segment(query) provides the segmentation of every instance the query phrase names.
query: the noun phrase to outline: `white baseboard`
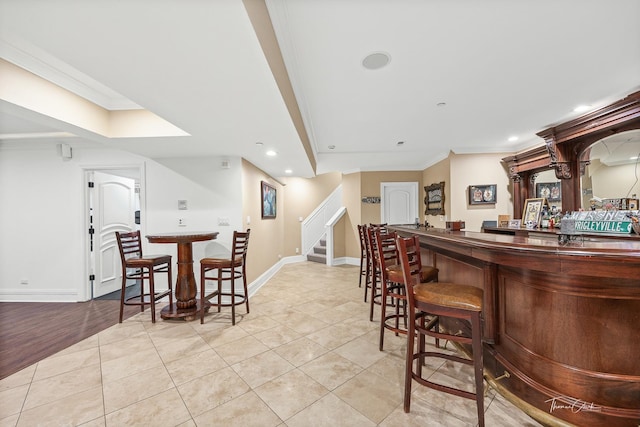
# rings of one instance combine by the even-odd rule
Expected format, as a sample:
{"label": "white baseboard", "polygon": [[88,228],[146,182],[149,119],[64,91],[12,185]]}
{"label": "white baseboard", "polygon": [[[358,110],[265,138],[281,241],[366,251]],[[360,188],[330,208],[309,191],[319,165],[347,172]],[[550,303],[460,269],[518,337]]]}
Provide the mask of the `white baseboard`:
{"label": "white baseboard", "polygon": [[[77,302],[81,301],[80,297],[77,292],[68,290],[34,289],[27,290],[16,288],[11,289],[0,290],[0,302]],[[279,271],[284,265],[306,261],[306,257],[302,255],[297,255],[283,258],[248,285],[249,296],[253,295]],[[360,259],[351,257],[342,257],[333,259],[334,265],[354,265],[359,266]],[[157,291],[162,291],[162,289],[157,289]]]}
{"label": "white baseboard", "polygon": [[5,302],[77,302],[80,300],[77,292],[64,289],[24,289],[15,288],[0,290],[0,301]]}

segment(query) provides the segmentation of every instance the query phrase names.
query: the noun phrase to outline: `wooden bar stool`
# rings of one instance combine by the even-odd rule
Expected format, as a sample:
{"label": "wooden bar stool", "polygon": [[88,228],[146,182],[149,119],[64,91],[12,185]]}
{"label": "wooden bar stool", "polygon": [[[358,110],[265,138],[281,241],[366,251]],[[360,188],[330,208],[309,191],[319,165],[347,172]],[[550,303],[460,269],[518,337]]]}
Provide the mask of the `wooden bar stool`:
{"label": "wooden bar stool", "polygon": [[360,241],[360,247],[361,251],[360,258],[360,266],[359,287],[363,287],[362,286],[363,275],[365,279],[365,303],[367,293],[366,291],[367,283],[369,283],[371,270],[370,262],[371,262],[368,256],[367,246],[366,239],[366,225],[357,225]]}
{"label": "wooden bar stool", "polygon": [[[483,291],[477,287],[448,283],[419,283],[419,274],[414,260],[421,255],[418,235],[410,238],[397,238],[398,249],[405,282],[409,309],[409,320],[407,338],[406,363],[404,398],[404,412],[410,412],[411,387],[413,379],[420,384],[433,389],[476,401],[479,426],[484,427],[484,401],[482,331],[482,311]],[[436,357],[474,366],[475,392],[466,391],[430,381],[422,377],[422,367],[425,357]],[[425,351],[425,336],[431,336],[437,339],[444,339],[472,346],[472,359],[463,358],[455,355],[433,351]],[[450,318],[469,322],[471,326],[471,336],[454,335],[441,330],[441,318]],[[416,332],[418,336],[418,348],[414,349]],[[426,316],[434,316],[426,323]]]}
{"label": "wooden bar stool", "polygon": [[[155,302],[163,298],[168,295],[170,306],[173,302],[171,263],[171,255],[159,255],[143,256],[140,235],[140,231],[126,233],[116,232],[116,236],[120,253],[122,269],[122,282],[121,289],[119,323],[123,322],[123,310],[125,305],[139,305],[142,313],[146,305],[150,305],[151,311],[152,323],[155,323]],[[161,292],[155,292],[154,273],[167,273],[168,281],[168,290]],[[125,298],[127,279],[131,279],[140,280],[140,294]],[[149,281],[149,291],[147,294],[144,289],[144,283],[145,279]],[[134,271],[127,272],[127,269]]]}
{"label": "wooden bar stool", "polygon": [[[376,291],[379,286],[379,273],[375,258],[375,244],[371,238],[372,234],[376,229],[383,233],[387,233],[387,224],[371,224],[362,226],[363,238],[368,265],[369,270],[364,291],[364,302],[367,302],[369,294],[379,295]],[[373,320],[373,306],[371,306],[370,320]],[[374,301],[374,304],[379,304],[379,301]]]}
{"label": "wooden bar stool", "polygon": [[365,289],[365,302],[367,302],[367,293],[369,293],[370,299],[370,321],[373,321],[374,305],[381,305],[382,288],[381,284],[382,278],[382,273],[379,266],[378,255],[378,251],[376,241],[376,233],[386,235],[388,231],[385,226],[378,224],[373,224],[366,227],[366,239],[368,254],[371,264],[371,268],[370,281]]}
{"label": "wooden bar stool", "polygon": [[[406,308],[407,302],[404,277],[401,265],[399,263],[399,255],[396,241],[398,237],[394,231],[383,235],[377,230],[374,235],[377,246],[379,269],[381,273],[381,312],[380,327],[379,350],[383,352],[385,329],[392,331],[395,335],[407,333],[407,323]],[[420,257],[416,257],[415,269],[419,274],[420,283],[438,281],[438,269],[431,266],[423,266]],[[389,313],[388,307],[395,308],[394,312]]]}
{"label": "wooden bar stool", "polygon": [[[250,228],[245,232],[234,231],[233,240],[230,258],[226,259],[216,258],[204,258],[200,260],[201,268],[200,293],[202,301],[201,316],[201,324],[204,323],[205,305],[204,301],[216,297],[216,301],[211,304],[217,306],[219,313],[221,307],[231,307],[232,315],[232,324],[235,325],[235,305],[246,304],[246,312],[249,313],[249,299],[246,275],[246,258],[249,242]],[[217,289],[207,295],[205,287],[206,280],[212,280],[217,281]],[[242,279],[243,285],[243,293],[236,291],[235,283],[237,279]],[[224,292],[222,288],[222,284],[225,280],[230,282],[230,291]],[[212,270],[216,270],[217,274],[213,276],[208,276],[205,274]],[[230,297],[230,302],[223,301],[223,297]]]}
{"label": "wooden bar stool", "polygon": [[[374,239],[376,246],[376,258],[377,266],[380,276],[380,284],[381,292],[380,303],[381,309],[379,350],[383,350],[384,334],[385,328],[397,333],[406,333],[406,298],[404,295],[404,286],[389,279],[389,271],[394,267],[398,267],[398,253],[396,243],[397,234],[393,231],[383,235],[379,230],[375,230],[374,235]],[[395,307],[395,311],[390,313],[386,309]],[[405,327],[403,328],[399,325],[402,318]]]}

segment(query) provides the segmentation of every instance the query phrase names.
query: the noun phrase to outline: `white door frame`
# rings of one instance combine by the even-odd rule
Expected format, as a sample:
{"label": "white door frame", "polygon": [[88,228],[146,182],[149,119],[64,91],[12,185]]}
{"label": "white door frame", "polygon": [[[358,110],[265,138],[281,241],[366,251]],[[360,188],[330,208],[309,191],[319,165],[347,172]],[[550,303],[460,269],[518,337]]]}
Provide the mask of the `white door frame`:
{"label": "white door frame", "polygon": [[381,202],[381,223],[389,223],[386,213],[386,203],[385,197],[386,189],[393,187],[403,188],[409,193],[411,198],[412,198],[411,202],[415,208],[414,216],[411,222],[412,224],[414,218],[420,218],[419,211],[419,204],[418,200],[419,188],[419,182],[381,182],[380,186]]}
{"label": "white door frame", "polygon": [[114,172],[125,170],[137,170],[140,184],[140,191],[139,195],[140,203],[140,227],[141,235],[145,235],[146,213],[146,200],[145,163],[138,163],[138,164],[81,166],[82,176],[82,181],[84,199],[82,216],[83,220],[82,223],[83,227],[82,232],[85,237],[83,240],[83,254],[84,260],[83,279],[81,282],[81,288],[78,292],[78,296],[81,301],[89,301],[92,297],[92,284],[89,277],[92,272],[92,262],[90,250],[90,237],[88,232],[90,225],[89,213],[90,203],[88,180],[91,172],[95,171],[114,174]]}

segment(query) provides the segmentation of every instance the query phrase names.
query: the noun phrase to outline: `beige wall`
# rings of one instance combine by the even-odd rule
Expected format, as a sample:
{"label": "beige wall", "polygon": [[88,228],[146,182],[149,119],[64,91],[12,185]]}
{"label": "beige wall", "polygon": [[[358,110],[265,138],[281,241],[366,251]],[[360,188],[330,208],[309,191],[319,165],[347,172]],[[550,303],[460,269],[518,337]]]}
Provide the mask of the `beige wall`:
{"label": "beige wall", "polygon": [[[268,175],[249,162],[243,159],[242,164],[243,216],[242,220],[244,229],[251,228],[250,242],[247,257],[247,278],[250,283],[278,262],[284,254],[284,229],[285,219],[283,197],[284,199],[284,187]],[[261,181],[265,181],[275,187],[277,192],[276,203],[276,219],[261,219]],[[246,222],[249,217],[251,222]]]}
{"label": "beige wall", "polygon": [[[365,172],[361,173],[361,194],[360,198],[365,197],[381,197],[380,187],[382,182],[418,182],[419,188],[422,188],[422,171],[387,171],[385,172]],[[381,219],[381,204],[361,203],[362,208],[361,212],[361,216],[359,224],[380,223]]]}
{"label": "beige wall", "polygon": [[[422,222],[426,219],[436,227],[445,228],[445,218],[424,215],[424,186],[445,181],[445,214],[447,220],[458,219],[465,221],[467,230],[479,231],[483,220],[496,220],[499,214],[512,214],[512,201],[510,183],[506,169],[500,160],[509,153],[474,155],[469,154],[457,155],[452,153],[449,157],[422,171],[365,172],[348,174],[330,173],[311,178],[283,178],[282,185],[248,162],[243,161],[243,207],[245,228],[252,228],[252,240],[249,253],[248,276],[251,281],[279,261],[281,257],[296,255],[296,248],[301,248],[301,227],[300,218],[306,218],[341,183],[343,190],[343,205],[347,208],[347,212],[334,229],[334,257],[360,258],[360,250],[357,224],[379,223],[381,219],[381,205],[361,203],[362,197],[380,197],[380,186],[382,182],[418,182],[420,190],[420,210]],[[262,220],[260,216],[260,183],[263,179],[276,187],[278,191],[277,209],[278,213],[276,220]],[[467,193],[468,185],[497,184],[497,205],[469,206]],[[251,216],[251,224],[246,224],[246,216]]]}
{"label": "beige wall", "polygon": [[[436,228],[444,228],[447,221],[461,220],[465,222],[465,230],[472,231],[480,231],[483,220],[497,221],[498,215],[505,214],[512,215],[513,205],[511,183],[506,168],[501,160],[509,153],[479,154],[458,154],[450,153],[449,157],[428,168],[423,171],[423,179],[425,186],[445,181],[445,216],[425,215],[425,219]],[[468,186],[473,185],[488,185],[497,184],[497,203],[488,205],[468,205]]]}
{"label": "beige wall", "polygon": [[361,223],[362,210],[361,193],[361,173],[344,174],[342,183],[343,187],[343,204],[347,210],[345,217],[345,256],[359,259],[360,255],[360,246],[357,225]]}
{"label": "beige wall", "polygon": [[[296,254],[296,248],[301,248],[301,223],[300,218],[304,219],[314,211],[341,183],[341,173],[337,172],[322,174],[310,179],[304,178],[284,178],[284,216],[285,220],[284,245],[284,256],[292,256]],[[342,229],[339,225],[334,231],[334,235],[340,233]],[[342,239],[334,241],[334,247],[344,240]],[[337,248],[334,248],[334,256],[337,256]],[[343,247],[345,243],[341,243]]]}
{"label": "beige wall", "polygon": [[[513,203],[511,192],[510,181],[506,168],[500,160],[510,153],[497,153],[493,154],[450,154],[451,177],[448,183],[449,187],[448,198],[450,202],[450,209],[447,214],[447,220],[460,220],[465,221],[466,231],[480,231],[483,220],[497,221],[498,215],[503,214],[512,215]],[[488,185],[497,184],[496,204],[478,205],[468,205],[468,186],[473,185]]]}

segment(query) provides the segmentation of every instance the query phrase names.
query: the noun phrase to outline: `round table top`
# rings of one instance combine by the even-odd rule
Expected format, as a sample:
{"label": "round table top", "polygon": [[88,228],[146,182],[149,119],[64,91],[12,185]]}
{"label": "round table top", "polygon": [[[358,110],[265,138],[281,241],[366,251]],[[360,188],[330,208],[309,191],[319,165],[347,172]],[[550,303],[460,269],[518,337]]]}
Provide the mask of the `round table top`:
{"label": "round table top", "polygon": [[186,232],[179,232],[159,233],[146,235],[146,237],[150,243],[186,243],[198,241],[203,241],[216,239],[218,232],[205,232],[190,231]]}

